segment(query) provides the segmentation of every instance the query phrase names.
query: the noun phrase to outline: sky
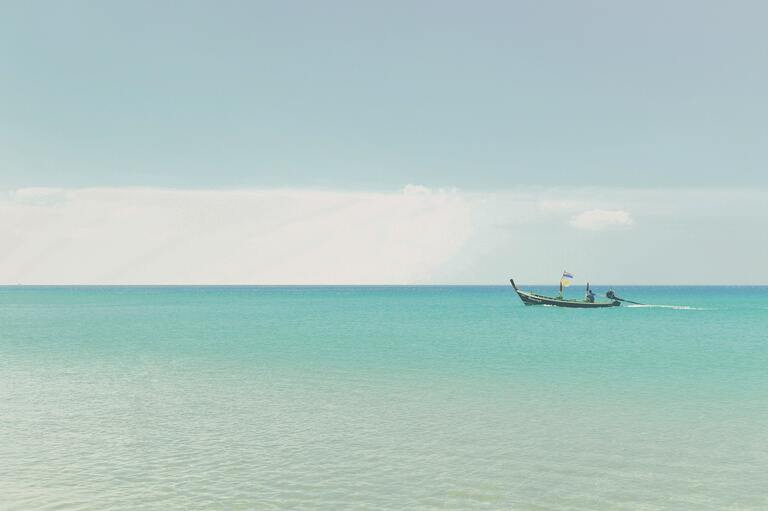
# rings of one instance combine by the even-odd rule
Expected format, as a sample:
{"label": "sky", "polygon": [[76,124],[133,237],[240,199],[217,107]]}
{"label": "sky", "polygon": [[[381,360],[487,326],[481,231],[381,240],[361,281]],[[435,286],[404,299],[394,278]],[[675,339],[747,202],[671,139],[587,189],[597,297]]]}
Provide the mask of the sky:
{"label": "sky", "polygon": [[768,68],[762,64],[768,52],[764,29],[768,6],[761,2],[674,2],[506,2],[325,2],[263,1],[1,2],[0,32],[0,283],[335,283],[504,283],[510,275],[522,282],[556,282],[563,268],[598,283],[768,283],[763,267],[768,255]]}

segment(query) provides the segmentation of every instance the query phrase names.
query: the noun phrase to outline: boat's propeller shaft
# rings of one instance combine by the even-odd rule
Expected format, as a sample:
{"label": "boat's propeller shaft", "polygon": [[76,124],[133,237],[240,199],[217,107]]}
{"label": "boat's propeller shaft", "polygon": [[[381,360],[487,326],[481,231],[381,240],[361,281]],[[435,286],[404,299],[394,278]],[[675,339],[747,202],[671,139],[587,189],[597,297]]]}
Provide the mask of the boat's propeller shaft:
{"label": "boat's propeller shaft", "polygon": [[622,302],[638,305],[643,305],[643,304],[629,300],[624,299],[616,296],[613,290],[610,290],[606,292],[606,297],[612,300],[616,300]]}

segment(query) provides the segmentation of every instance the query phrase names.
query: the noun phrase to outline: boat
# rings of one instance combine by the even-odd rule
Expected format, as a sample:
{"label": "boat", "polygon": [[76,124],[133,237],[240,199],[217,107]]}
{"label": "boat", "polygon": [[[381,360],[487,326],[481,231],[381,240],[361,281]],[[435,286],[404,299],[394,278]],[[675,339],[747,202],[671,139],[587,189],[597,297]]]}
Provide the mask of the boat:
{"label": "boat", "polygon": [[567,299],[561,296],[557,297],[549,297],[522,290],[517,287],[513,279],[509,280],[514,289],[525,305],[545,305],[561,307],[576,308],[603,308],[620,306],[621,302],[617,299],[607,302]]}

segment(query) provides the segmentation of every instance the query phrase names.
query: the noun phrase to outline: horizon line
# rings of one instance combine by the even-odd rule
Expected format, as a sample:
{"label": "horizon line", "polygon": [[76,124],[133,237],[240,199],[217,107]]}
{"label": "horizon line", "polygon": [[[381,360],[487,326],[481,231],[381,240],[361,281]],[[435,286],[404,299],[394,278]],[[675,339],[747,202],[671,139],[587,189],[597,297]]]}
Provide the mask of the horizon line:
{"label": "horizon line", "polygon": [[[255,284],[251,283],[235,284],[228,283],[214,284],[185,283],[181,284],[145,283],[134,284],[120,283],[80,283],[76,284],[68,283],[34,283],[30,284],[20,283],[11,284],[7,283],[0,283],[0,288],[35,287],[512,287],[509,283],[504,284],[458,283],[406,284],[368,284],[364,283],[354,284],[309,284]],[[629,286],[640,287],[768,287],[768,283],[749,284],[731,283],[724,283],[714,284],[710,283],[696,284],[674,283],[653,283],[647,284],[617,283],[607,284],[590,282],[589,286],[608,287]],[[541,286],[557,288],[558,284],[530,283],[522,283],[521,286]],[[567,287],[579,288],[587,286],[585,282],[583,285],[572,285]]]}

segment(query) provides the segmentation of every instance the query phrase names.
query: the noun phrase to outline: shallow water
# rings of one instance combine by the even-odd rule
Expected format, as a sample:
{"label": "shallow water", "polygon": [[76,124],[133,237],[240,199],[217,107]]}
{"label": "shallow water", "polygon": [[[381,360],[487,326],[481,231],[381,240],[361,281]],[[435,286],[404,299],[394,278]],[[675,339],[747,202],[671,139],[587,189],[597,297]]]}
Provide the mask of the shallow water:
{"label": "shallow water", "polygon": [[0,509],[766,509],[768,499],[768,287],[617,287],[617,295],[653,306],[584,310],[523,306],[510,287],[0,287]]}

